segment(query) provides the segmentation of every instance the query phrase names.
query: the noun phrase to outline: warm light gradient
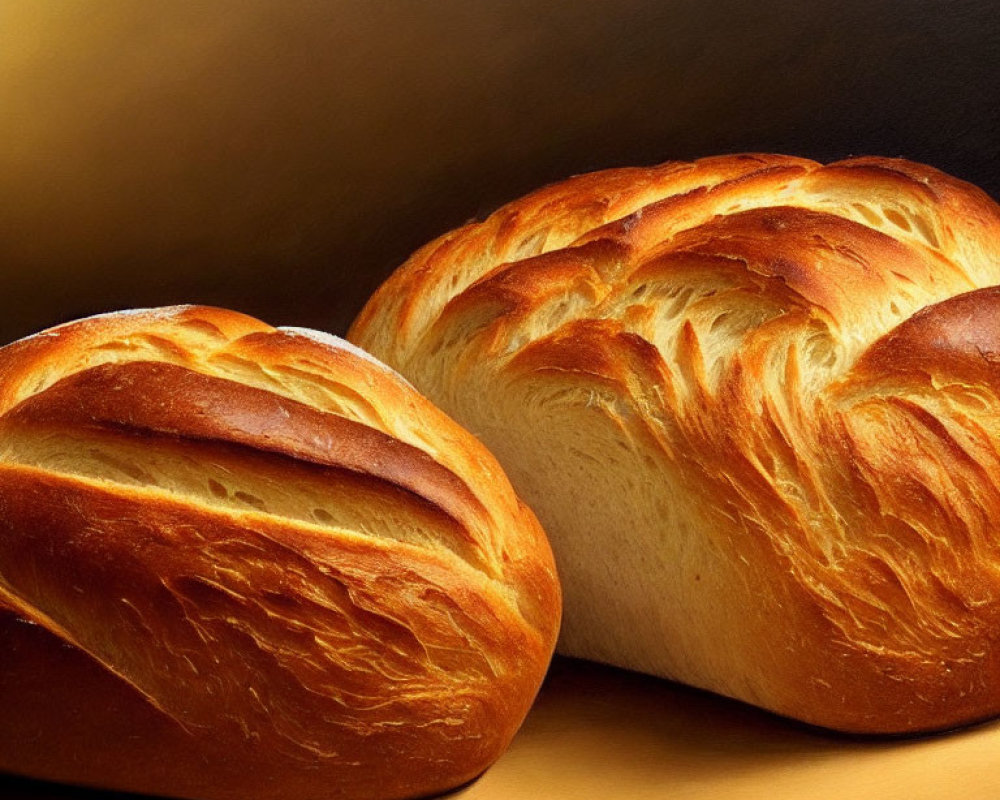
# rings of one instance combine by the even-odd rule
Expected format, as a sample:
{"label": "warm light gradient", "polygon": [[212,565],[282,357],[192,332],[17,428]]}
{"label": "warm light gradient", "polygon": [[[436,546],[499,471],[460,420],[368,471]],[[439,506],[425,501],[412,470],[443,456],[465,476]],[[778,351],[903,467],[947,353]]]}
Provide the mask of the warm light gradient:
{"label": "warm light gradient", "polygon": [[342,331],[380,281],[422,243],[537,186],[591,169],[743,150],[785,152],[827,160],[855,153],[903,155],[938,167],[996,193],[1000,186],[1000,93],[994,74],[1000,21],[989,3],[917,4],[904,0],[816,4],[787,0],[720,0],[531,2],[442,0],[422,4],[392,0],[235,0],[153,3],[131,0],[11,0],[0,4],[0,284],[5,299],[0,342],[93,311],[194,301],[230,306],[275,321]]}

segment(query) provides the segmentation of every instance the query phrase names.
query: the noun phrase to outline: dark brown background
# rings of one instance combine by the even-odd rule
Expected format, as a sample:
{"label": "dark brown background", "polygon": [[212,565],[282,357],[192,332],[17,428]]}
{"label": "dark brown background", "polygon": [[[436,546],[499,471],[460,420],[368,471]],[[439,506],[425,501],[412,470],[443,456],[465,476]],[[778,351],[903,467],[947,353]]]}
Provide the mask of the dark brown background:
{"label": "dark brown background", "polygon": [[1000,194],[1000,16],[988,1],[639,0],[555,2],[488,0],[148,3],[139,0],[25,1],[0,4],[0,244],[0,342],[73,317],[114,308],[192,301],[231,306],[277,323],[296,323],[342,332],[374,287],[419,244],[543,183],[595,168],[756,149],[831,159],[854,153],[902,155],[933,164]]}

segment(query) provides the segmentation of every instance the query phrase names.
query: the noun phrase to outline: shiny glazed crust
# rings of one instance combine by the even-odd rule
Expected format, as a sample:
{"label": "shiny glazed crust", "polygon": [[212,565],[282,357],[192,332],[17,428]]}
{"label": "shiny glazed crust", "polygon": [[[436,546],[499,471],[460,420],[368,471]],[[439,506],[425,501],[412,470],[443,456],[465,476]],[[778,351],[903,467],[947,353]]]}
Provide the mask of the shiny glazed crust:
{"label": "shiny glazed crust", "polygon": [[438,792],[470,780],[497,759],[521,723],[542,680],[556,637],[561,602],[550,551],[538,524],[486,450],[393,372],[339,339],[297,329],[277,329],[234,312],[196,306],[98,316],[53,329],[0,349],[0,709],[0,770],[93,786],[190,798],[400,798]]}
{"label": "shiny glazed crust", "polygon": [[550,536],[563,582],[565,606],[561,651],[681,680],[812,723],[852,732],[907,732],[946,728],[1000,713],[1000,287],[1000,210],[982,191],[925,166],[897,159],[857,158],[828,165],[783,156],[741,155],[584,175],[541,190],[424,247],[381,288],[358,318],[349,337],[393,366],[491,448]]}

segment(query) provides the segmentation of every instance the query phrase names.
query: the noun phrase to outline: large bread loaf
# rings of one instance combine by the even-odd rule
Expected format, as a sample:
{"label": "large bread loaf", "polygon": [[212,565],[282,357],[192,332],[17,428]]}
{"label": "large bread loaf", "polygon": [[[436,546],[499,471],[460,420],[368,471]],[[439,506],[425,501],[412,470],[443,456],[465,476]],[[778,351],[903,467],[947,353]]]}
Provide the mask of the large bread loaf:
{"label": "large bread loaf", "polygon": [[407,797],[445,790],[474,777],[501,754],[525,715],[546,669],[559,623],[559,594],[549,548],[531,512],[521,505],[494,459],[473,439],[394,373],[340,340],[296,329],[276,329],[240,314],[210,308],[171,308],[91,318],[54,329],[0,349],[0,771],[102,787],[209,800]]}
{"label": "large bread loaf", "polygon": [[977,188],[903,159],[857,158],[828,165],[781,156],[743,155],[584,175],[541,190],[424,247],[384,285],[357,319],[351,338],[399,370],[492,449],[550,535],[566,596],[561,651],[678,679],[816,724],[856,732],[898,732],[945,728],[1000,713],[1000,210]]}

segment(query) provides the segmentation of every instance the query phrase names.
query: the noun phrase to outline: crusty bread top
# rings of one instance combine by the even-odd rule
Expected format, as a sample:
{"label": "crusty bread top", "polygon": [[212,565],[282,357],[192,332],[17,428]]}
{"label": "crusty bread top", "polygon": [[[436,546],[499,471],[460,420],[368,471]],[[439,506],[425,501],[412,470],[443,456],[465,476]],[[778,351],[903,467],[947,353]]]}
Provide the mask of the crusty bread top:
{"label": "crusty bread top", "polygon": [[[353,325],[349,339],[369,343],[371,352],[395,354],[401,362],[452,301],[473,286],[485,296],[487,282],[495,289],[495,301],[529,303],[535,311],[543,299],[579,294],[587,277],[593,294],[581,308],[563,309],[554,322],[605,315],[600,303],[611,299],[640,266],[655,264],[666,253],[698,254],[697,241],[714,239],[714,227],[698,232],[704,224],[729,226],[719,231],[720,238],[754,237],[754,225],[784,225],[787,217],[806,227],[822,218],[825,224],[853,223],[847,229],[874,251],[854,253],[855,269],[841,269],[825,278],[807,268],[796,275],[782,273],[806,259],[768,257],[773,276],[797,282],[804,291],[844,291],[844,280],[863,290],[887,282],[906,296],[908,274],[893,275],[891,263],[866,263],[884,247],[895,248],[896,261],[923,263],[925,277],[940,270],[955,274],[951,290],[969,290],[991,285],[996,272],[992,239],[1000,228],[996,205],[981,190],[932,168],[901,159],[862,157],[824,165],[805,159],[765,154],[746,154],[667,163],[653,168],[620,168],[578,176],[537,191],[500,209],[485,220],[452,231],[420,249],[380,287]],[[741,260],[741,253],[702,253],[703,258],[718,263]],[[884,293],[866,304],[879,312]],[[591,267],[586,273],[572,267],[578,260]],[[938,290],[936,299],[944,299],[957,291]],[[849,311],[849,306],[827,309],[837,315]]]}
{"label": "crusty bread top", "polygon": [[[176,307],[91,317],[46,331],[0,349],[0,609],[42,627],[89,657],[186,734],[163,744],[168,762],[174,747],[198,751],[203,766],[179,760],[162,787],[144,783],[150,765],[129,762],[130,742],[119,742],[121,766],[112,767],[84,741],[46,761],[30,750],[0,759],[0,768],[118,788],[206,797],[316,797],[320,787],[352,797],[404,796],[442,790],[474,776],[498,756],[522,720],[545,671],[559,624],[559,590],[546,538],[489,452],[394,372],[344,341],[305,330],[275,328],[235,312],[203,307]],[[18,722],[49,736],[60,709],[38,709],[38,718]],[[1,734],[17,737],[13,719]]]}
{"label": "crusty bread top", "polygon": [[[454,551],[495,580],[504,578],[504,553],[521,545],[521,534],[501,521],[520,517],[518,503],[495,461],[470,437],[464,435],[399,375],[347,342],[302,329],[277,329],[235,312],[205,307],[177,307],[97,316],[58,327],[9,345],[0,352],[0,415],[9,438],[19,443],[34,427],[81,438],[80,451],[88,435],[145,434],[205,443],[214,442],[285,456],[302,464],[331,468],[412,498],[446,521],[439,538],[410,542],[440,552]],[[257,512],[268,508],[262,498],[241,497],[208,487],[172,486],[167,475],[159,488],[175,492],[192,502]],[[93,470],[92,478],[127,481],[153,491],[159,485],[154,475],[138,478],[108,458],[85,467],[86,455],[82,451],[80,469]],[[328,520],[319,510],[302,507],[303,521],[321,528]],[[28,452],[13,456],[8,448],[10,461],[30,457]],[[25,445],[27,452],[41,446],[34,443]]]}
{"label": "crusty bread top", "polygon": [[[1000,210],[982,191],[933,169],[900,159],[863,157],[825,165],[799,158],[753,154],[589,174],[542,189],[424,247],[383,285],[353,326],[350,337],[401,372],[473,431],[512,425],[531,408],[531,427],[559,426],[573,408],[589,406],[593,413],[574,422],[608,433],[601,452],[565,429],[547,445],[566,449],[556,466],[485,435],[553,538],[557,556],[589,577],[563,568],[566,596],[565,649],[654,671],[737,696],[813,722],[854,730],[909,730],[946,726],[1000,711],[1000,559],[995,533],[1000,516],[1000,290]],[[616,539],[637,541],[636,569],[662,569],[664,603],[678,608],[656,619],[656,601],[637,598],[623,573],[594,600],[599,572],[585,563],[578,485],[604,462],[609,504],[633,524]],[[633,598],[613,612],[652,639],[665,630],[678,640],[635,646],[628,636],[593,633],[619,624],[599,609],[617,596]],[[534,496],[520,462],[537,474],[566,469],[560,495]],[[705,572],[684,565],[701,559],[719,579],[712,595]],[[659,533],[650,497],[661,496]]]}

